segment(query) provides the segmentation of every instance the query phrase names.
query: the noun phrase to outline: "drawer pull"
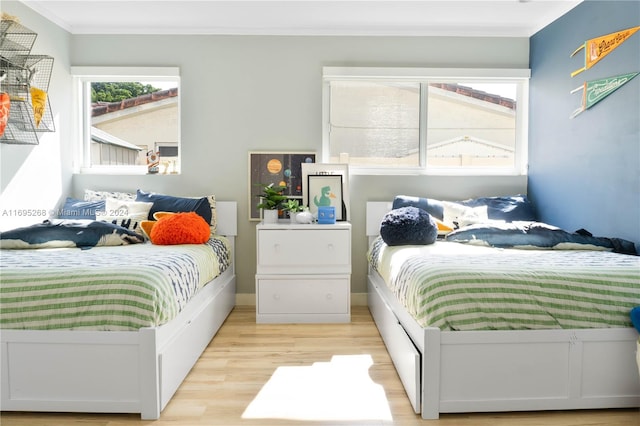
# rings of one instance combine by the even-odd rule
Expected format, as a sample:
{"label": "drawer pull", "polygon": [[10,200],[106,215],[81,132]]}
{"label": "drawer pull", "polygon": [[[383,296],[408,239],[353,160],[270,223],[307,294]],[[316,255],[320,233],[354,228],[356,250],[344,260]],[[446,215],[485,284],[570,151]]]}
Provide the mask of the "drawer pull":
{"label": "drawer pull", "polygon": [[276,293],[277,294],[273,294],[273,299],[276,300],[280,300],[280,295]]}
{"label": "drawer pull", "polygon": [[275,245],[274,243],[274,251],[277,251],[275,252],[279,251],[280,247],[280,244],[276,243]]}
{"label": "drawer pull", "polygon": [[327,293],[326,295],[326,299],[329,300],[330,300],[334,297],[333,296],[331,293]]}
{"label": "drawer pull", "polygon": [[328,247],[329,251],[333,251],[334,249],[334,245],[332,244],[328,244]]}

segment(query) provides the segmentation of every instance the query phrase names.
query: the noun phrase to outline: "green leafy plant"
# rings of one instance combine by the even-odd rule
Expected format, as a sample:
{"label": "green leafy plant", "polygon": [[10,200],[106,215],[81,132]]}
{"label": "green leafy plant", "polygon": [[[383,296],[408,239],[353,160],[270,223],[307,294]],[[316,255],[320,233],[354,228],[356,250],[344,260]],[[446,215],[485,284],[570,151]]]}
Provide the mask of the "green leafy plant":
{"label": "green leafy plant", "polygon": [[282,210],[291,212],[295,213],[300,212],[302,212],[306,210],[305,206],[301,205],[297,199],[287,199],[282,205]]}
{"label": "green leafy plant", "polygon": [[257,207],[257,208],[267,210],[277,210],[282,208],[283,202],[288,198],[282,194],[285,188],[287,187],[275,185],[273,183],[267,184],[258,183],[257,185],[262,187],[262,193],[258,195],[261,200]]}

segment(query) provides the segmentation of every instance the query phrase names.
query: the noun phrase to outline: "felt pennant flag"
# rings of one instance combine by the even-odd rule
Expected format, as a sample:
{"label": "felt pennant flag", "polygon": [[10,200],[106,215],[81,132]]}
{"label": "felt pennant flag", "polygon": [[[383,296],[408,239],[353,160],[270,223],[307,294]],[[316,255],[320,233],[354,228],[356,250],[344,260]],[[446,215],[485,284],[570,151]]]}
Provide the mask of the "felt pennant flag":
{"label": "felt pennant flag", "polygon": [[573,93],[583,90],[582,103],[581,107],[574,111],[570,118],[573,118],[585,110],[590,108],[616,90],[628,82],[640,73],[640,72],[635,72],[586,82],[581,86],[571,91]]}
{"label": "felt pennant flag", "polygon": [[640,26],[637,26],[613,33],[601,36],[588,40],[571,54],[570,58],[577,54],[580,50],[585,49],[585,66],[571,73],[571,77],[573,77],[581,72],[590,68],[607,55],[618,47],[640,29]]}

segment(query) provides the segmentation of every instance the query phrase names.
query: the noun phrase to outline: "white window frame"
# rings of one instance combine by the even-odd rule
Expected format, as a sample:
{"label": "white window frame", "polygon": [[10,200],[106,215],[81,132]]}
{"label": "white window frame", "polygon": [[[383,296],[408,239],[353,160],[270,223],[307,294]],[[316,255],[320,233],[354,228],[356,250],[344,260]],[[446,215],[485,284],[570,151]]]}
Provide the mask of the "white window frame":
{"label": "white window frame", "polygon": [[[117,174],[121,175],[142,174],[147,174],[147,167],[143,165],[136,166],[118,165],[91,165],[90,161],[91,125],[90,105],[84,105],[85,101],[90,103],[90,90],[89,83],[93,81],[126,82],[152,80],[158,80],[175,81],[180,89],[180,67],[119,67],[97,66],[72,66],[70,70],[73,78],[73,86],[72,90],[73,98],[72,106],[73,110],[73,138],[75,147],[74,151],[73,166],[74,173],[89,174]],[[181,130],[181,123],[180,92],[178,98],[178,129]],[[181,144],[179,133],[178,138],[179,153]]]}
{"label": "white window frame", "polygon": [[[420,165],[416,167],[376,167],[350,166],[350,174],[369,175],[514,175],[526,175],[528,167],[528,117],[530,69],[509,69],[499,68],[495,69],[449,68],[357,67],[323,67],[322,130],[323,134],[321,158],[323,162],[330,162],[330,82],[337,81],[409,82],[427,83],[431,81],[456,83],[463,79],[467,82],[486,83],[514,83],[517,87],[517,93],[515,159],[513,168],[465,167],[450,168],[434,167],[426,167],[426,132],[420,131],[419,147],[420,151]],[[426,129],[426,114],[420,114],[420,129]],[[425,88],[421,92],[421,110],[425,105],[427,97]]]}

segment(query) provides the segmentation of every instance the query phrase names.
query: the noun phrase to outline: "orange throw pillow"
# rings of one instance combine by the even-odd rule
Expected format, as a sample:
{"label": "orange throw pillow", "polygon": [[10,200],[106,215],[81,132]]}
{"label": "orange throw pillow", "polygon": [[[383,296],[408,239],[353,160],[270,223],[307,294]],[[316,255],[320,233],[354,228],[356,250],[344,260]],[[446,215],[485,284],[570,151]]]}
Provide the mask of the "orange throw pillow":
{"label": "orange throw pillow", "polygon": [[210,228],[208,223],[200,216],[194,212],[180,213],[172,214],[160,217],[158,221],[154,223],[150,233],[150,239],[153,244],[162,245],[193,244],[202,244],[208,241],[210,237]]}

